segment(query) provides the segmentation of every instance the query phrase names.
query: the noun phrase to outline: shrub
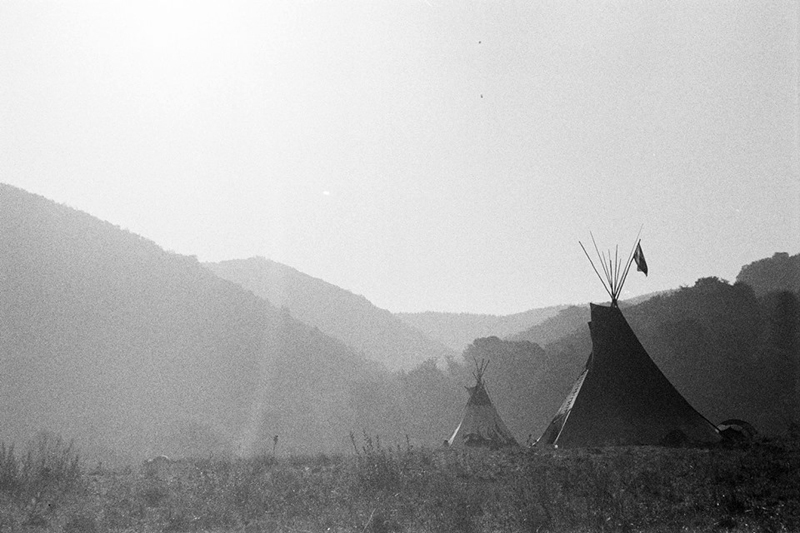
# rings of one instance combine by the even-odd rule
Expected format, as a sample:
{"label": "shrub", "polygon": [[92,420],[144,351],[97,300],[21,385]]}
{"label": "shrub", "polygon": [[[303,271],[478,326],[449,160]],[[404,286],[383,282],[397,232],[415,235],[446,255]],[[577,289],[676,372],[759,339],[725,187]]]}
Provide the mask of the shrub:
{"label": "shrub", "polygon": [[4,496],[9,505],[7,510],[8,514],[18,515],[24,525],[36,527],[46,527],[53,511],[79,483],[82,475],[79,456],[75,451],[72,443],[66,443],[58,436],[48,432],[42,432],[27,444],[25,453],[17,455],[13,445],[0,444],[0,496]]}
{"label": "shrub", "polygon": [[5,443],[0,443],[0,492],[8,494],[16,494],[19,489],[21,481],[19,474],[19,465],[14,453],[14,445],[6,447]]}
{"label": "shrub", "polygon": [[357,467],[356,472],[359,487],[366,495],[378,491],[390,491],[401,488],[402,468],[400,454],[394,458],[391,450],[382,448],[379,437],[374,440],[364,432],[364,442],[361,452],[357,457]]}
{"label": "shrub", "polygon": [[147,507],[160,507],[169,497],[169,491],[164,484],[157,482],[148,482],[141,490],[139,494],[142,500]]}
{"label": "shrub", "polygon": [[14,498],[24,500],[50,498],[56,498],[66,493],[76,485],[81,476],[80,459],[71,442],[67,444],[60,437],[48,432],[42,432],[28,444],[26,454],[17,458],[13,445],[0,444],[0,492],[4,492]]}

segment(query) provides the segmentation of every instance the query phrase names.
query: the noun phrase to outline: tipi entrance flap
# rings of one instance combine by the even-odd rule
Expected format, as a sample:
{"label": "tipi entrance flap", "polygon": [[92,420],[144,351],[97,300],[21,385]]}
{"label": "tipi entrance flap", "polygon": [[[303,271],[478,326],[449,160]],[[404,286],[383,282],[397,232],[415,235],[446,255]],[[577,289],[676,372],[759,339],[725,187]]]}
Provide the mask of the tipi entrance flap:
{"label": "tipi entrance flap", "polygon": [[537,442],[541,442],[547,444],[553,444],[557,441],[560,434],[582,386],[585,378],[588,372],[588,361],[587,366],[583,371],[575,382],[572,388],[545,432]]}

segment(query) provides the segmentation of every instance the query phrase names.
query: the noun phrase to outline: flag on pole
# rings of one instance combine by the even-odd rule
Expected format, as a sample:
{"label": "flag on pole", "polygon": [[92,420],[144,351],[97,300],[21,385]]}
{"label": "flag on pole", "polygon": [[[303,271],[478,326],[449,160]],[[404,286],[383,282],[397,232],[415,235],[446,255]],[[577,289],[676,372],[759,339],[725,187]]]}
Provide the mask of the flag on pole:
{"label": "flag on pole", "polygon": [[641,271],[647,276],[648,272],[648,268],[640,243],[638,243],[633,257],[635,262],[637,266],[637,271]]}

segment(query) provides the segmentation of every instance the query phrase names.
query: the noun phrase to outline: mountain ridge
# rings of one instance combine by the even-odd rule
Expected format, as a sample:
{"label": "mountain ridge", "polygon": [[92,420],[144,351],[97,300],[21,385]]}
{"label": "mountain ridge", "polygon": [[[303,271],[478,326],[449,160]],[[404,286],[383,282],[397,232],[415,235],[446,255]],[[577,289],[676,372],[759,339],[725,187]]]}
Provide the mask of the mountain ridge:
{"label": "mountain ridge", "polygon": [[357,429],[356,416],[350,405],[349,385],[386,372],[342,343],[292,318],[246,290],[213,274],[195,259],[165,251],[151,241],[82,212],[11,186],[0,184],[0,285],[4,289],[0,310],[0,394],[0,441],[20,441],[45,428],[78,440],[102,458],[102,450],[114,450],[129,457],[160,453],[179,454],[230,453],[258,448],[271,433],[279,431],[285,446],[300,451],[346,449],[346,428]]}
{"label": "mountain ridge", "polygon": [[380,362],[394,370],[408,370],[428,359],[433,359],[441,363],[458,355],[456,351],[427,337],[424,333],[400,320],[388,311],[377,307],[366,298],[285,265],[263,257],[252,257],[247,259],[233,260],[202,264],[208,269],[224,279],[236,283],[277,307],[284,308],[299,320],[315,327],[361,352],[371,360]]}
{"label": "mountain ridge", "polygon": [[528,328],[556,314],[566,305],[537,308],[522,312],[508,315],[477,314],[471,313],[422,312],[416,313],[394,313],[397,317],[435,339],[456,350],[463,350],[476,339],[491,336],[505,337]]}
{"label": "mountain ridge", "polygon": [[[0,288],[0,421],[0,441],[16,441],[43,428],[76,438],[88,457],[108,459],[112,450],[133,459],[158,453],[181,456],[252,452],[269,448],[278,434],[283,452],[306,453],[351,450],[350,434],[381,435],[385,442],[437,445],[454,429],[463,400],[463,386],[472,384],[470,364],[460,357],[440,367],[430,358],[406,371],[389,372],[342,341],[274,306],[253,292],[222,278],[194,258],[165,251],[152,242],[90,215],[12,187],[0,185]],[[651,297],[639,305],[621,302],[626,317],[652,357],[693,405],[716,422],[726,417],[743,417],[767,432],[779,431],[795,401],[798,314],[797,295],[770,285],[770,292],[759,296],[742,281],[732,285],[715,278],[701,278],[693,285]],[[591,348],[584,308],[573,305],[535,326],[573,315],[572,322],[562,321],[561,328],[519,344],[493,336],[474,339],[462,354],[467,357],[495,359],[487,375],[493,398],[522,441],[526,434],[537,436],[552,416],[584,364]],[[372,305],[363,296],[349,295],[362,306]],[[329,286],[334,303],[342,289]]]}

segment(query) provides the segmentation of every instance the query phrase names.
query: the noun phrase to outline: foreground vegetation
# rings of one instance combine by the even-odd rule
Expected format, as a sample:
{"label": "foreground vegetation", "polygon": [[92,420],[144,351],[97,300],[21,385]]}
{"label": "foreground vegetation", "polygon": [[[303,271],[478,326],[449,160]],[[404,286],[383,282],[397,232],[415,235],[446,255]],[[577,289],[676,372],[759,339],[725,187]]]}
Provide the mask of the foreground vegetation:
{"label": "foreground vegetation", "polygon": [[351,455],[276,458],[269,455],[248,459],[202,459],[165,462],[156,468],[130,468],[123,471],[82,470],[73,448],[54,437],[40,439],[23,455],[3,446],[0,461],[0,531],[64,531],[69,532],[120,531],[343,531],[373,532],[594,531],[800,531],[800,443],[797,439],[765,440],[746,446],[708,449],[614,448],[575,450],[458,451],[450,450],[389,449],[367,436]]}

